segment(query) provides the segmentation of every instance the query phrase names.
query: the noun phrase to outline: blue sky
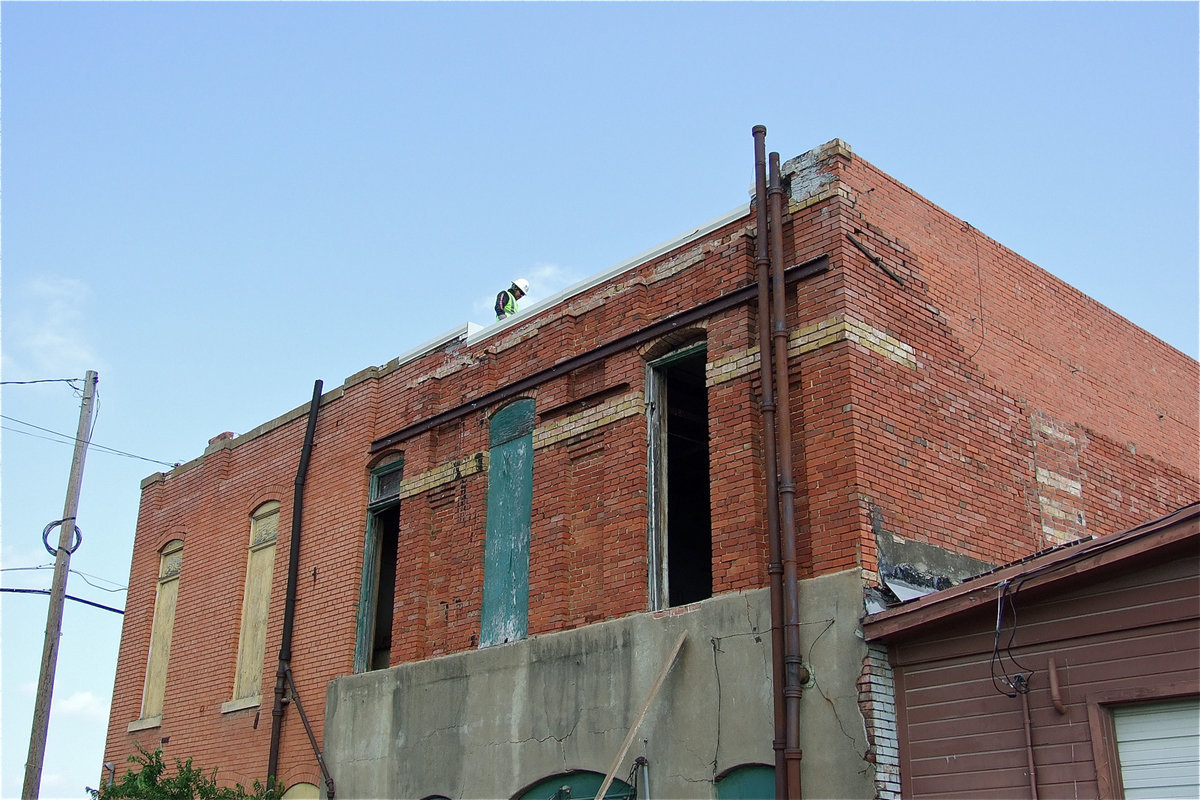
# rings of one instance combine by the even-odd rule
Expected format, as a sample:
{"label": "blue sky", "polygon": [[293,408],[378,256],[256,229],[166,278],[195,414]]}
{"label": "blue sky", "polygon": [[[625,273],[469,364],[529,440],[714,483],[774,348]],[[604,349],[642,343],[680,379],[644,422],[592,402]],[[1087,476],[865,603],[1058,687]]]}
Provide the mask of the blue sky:
{"label": "blue sky", "polygon": [[[4,382],[101,374],[94,442],[150,461],[94,450],[88,457],[78,515],[86,539],[73,558],[68,593],[122,608],[142,478],[170,463],[193,459],[221,431],[241,433],[307,402],[318,377],[331,389],[346,377],[470,321],[488,323],[492,296],[519,274],[533,282],[532,303],[745,203],[753,179],[752,125],[766,124],[768,147],[787,159],[836,138],[919,193],[1195,358],[1197,354],[1198,6],[1194,3],[29,3],[0,4],[0,339]],[[61,515],[72,449],[44,430],[74,433],[80,398],[66,383],[4,385],[0,400],[0,586],[46,588],[51,584],[41,529]],[[118,615],[68,602],[41,796],[78,797],[98,781],[120,629]],[[0,797],[20,794],[47,603],[41,596],[2,595]]]}

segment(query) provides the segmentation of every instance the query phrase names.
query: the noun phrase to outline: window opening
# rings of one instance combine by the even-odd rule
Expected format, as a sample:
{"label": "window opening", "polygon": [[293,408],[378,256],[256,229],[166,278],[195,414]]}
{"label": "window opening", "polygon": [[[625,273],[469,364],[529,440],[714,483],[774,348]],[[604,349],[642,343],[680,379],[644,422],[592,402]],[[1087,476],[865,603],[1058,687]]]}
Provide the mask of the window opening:
{"label": "window opening", "polygon": [[233,697],[233,702],[241,701],[256,702],[260,700],[267,625],[272,584],[275,549],[278,530],[280,504],[274,500],[259,506],[251,516],[250,535]]}
{"label": "window opening", "polygon": [[523,399],[508,405],[493,416],[490,428],[490,453],[488,475],[488,498],[484,553],[484,583],[480,641],[480,648],[526,638],[528,631],[529,548],[532,511],[533,463],[532,435],[535,418],[535,400]]}
{"label": "window opening", "polygon": [[140,718],[144,720],[161,716],[165,692],[166,675],[169,661],[182,561],[183,541],[173,539],[161,549],[150,645]]}
{"label": "window opening", "polygon": [[370,506],[374,508],[385,503],[398,502],[403,476],[403,460],[397,460],[379,467],[371,474]]}
{"label": "window opening", "polygon": [[712,562],[709,451],[709,422],[706,377],[706,344],[702,342],[679,349],[651,363],[648,377],[650,472],[651,598],[655,608],[683,605],[712,597]]}
{"label": "window opening", "polygon": [[377,588],[374,606],[374,619],[370,668],[374,670],[389,668],[391,656],[399,530],[399,505],[374,514],[371,523],[376,529],[378,539]]}
{"label": "window opening", "polygon": [[360,612],[355,657],[355,672],[390,668],[400,525],[400,496],[403,474],[403,457],[398,455],[371,472],[366,539],[364,545],[364,565],[360,597]]}

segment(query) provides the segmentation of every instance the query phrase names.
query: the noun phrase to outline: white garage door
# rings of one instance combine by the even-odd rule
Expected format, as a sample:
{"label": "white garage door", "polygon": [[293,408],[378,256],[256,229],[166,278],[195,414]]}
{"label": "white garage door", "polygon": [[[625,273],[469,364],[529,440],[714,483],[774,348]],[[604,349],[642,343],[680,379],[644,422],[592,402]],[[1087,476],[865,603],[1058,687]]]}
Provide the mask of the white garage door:
{"label": "white garage door", "polygon": [[1119,706],[1113,710],[1121,772],[1126,796],[1129,800],[1171,798],[1200,798],[1200,698],[1194,697],[1180,700]]}

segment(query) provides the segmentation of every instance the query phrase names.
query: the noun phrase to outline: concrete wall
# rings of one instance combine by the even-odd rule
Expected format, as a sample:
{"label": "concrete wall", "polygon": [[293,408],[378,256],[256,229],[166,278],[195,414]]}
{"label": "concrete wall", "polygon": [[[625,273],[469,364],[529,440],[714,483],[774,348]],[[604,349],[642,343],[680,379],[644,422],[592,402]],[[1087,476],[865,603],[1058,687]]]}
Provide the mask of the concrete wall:
{"label": "concrete wall", "polygon": [[[647,756],[654,797],[712,798],[714,776],[745,762],[773,764],[769,592],[757,590],[717,597],[668,614],[643,614],[513,643],[337,679],[329,687],[324,738],[325,754],[339,798],[420,798],[436,794],[457,798],[507,798],[544,777],[575,769],[608,771],[680,631],[688,633],[681,654],[655,697],[626,757],[620,761],[616,777],[625,778],[636,756]],[[837,666],[862,662],[867,649],[856,633],[863,600],[858,576],[853,571],[802,582],[802,642],[814,676],[802,702],[805,795],[812,797],[873,797],[869,766],[862,758],[866,745],[853,672]]]}

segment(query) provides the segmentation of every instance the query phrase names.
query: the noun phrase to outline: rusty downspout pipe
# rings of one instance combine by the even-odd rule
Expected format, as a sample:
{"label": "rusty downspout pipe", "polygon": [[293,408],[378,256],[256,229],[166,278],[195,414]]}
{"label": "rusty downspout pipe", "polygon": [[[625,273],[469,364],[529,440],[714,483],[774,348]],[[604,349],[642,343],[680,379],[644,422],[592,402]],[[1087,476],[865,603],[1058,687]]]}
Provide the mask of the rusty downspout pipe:
{"label": "rusty downspout pipe", "polygon": [[305,436],[296,478],[292,511],[292,522],[282,636],[276,675],[268,767],[267,774],[268,782],[277,778],[282,720],[284,711],[284,700],[290,664],[298,576],[303,493],[312,448],[323,383],[320,379],[314,385]]}
{"label": "rusty downspout pipe", "polygon": [[1014,688],[1021,697],[1025,738],[1026,758],[1031,800],[1039,800],[1036,768],[1032,738],[1032,726],[1028,696],[1029,690],[1027,678],[1020,679]]}
{"label": "rusty downspout pipe", "polygon": [[770,558],[768,567],[770,594],[773,705],[774,711],[775,797],[786,798],[786,768],[784,756],[786,741],[786,723],[784,693],[784,654],[783,569],[779,531],[779,503],[777,461],[775,437],[775,403],[772,376],[770,318],[770,261],[768,251],[768,225],[767,170],[765,148],[766,127],[759,125],[753,128],[755,164],[756,264],[759,288],[757,300],[759,359],[767,504],[766,512]]}
{"label": "rusty downspout pipe", "polygon": [[786,717],[785,758],[788,800],[801,800],[800,703],[803,691],[801,684],[806,677],[800,651],[795,509],[795,489],[793,469],[787,329],[785,315],[785,284],[783,271],[782,200],[779,154],[773,151],[769,156],[770,250],[772,289],[775,380],[778,406],[776,424],[780,465],[779,491],[781,502],[780,536],[784,570],[783,587],[785,614],[784,692]]}

